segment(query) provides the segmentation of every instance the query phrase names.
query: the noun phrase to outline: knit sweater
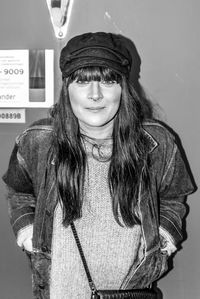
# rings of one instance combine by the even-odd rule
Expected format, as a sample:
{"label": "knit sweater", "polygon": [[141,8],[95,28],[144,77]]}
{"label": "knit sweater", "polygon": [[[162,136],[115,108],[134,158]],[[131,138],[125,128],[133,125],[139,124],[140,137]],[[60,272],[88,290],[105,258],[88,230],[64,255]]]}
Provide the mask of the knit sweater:
{"label": "knit sweater", "polygon": [[[109,161],[100,162],[94,158],[90,151],[88,155],[88,164],[86,173],[84,199],[81,218],[75,222],[75,224],[80,240],[92,277],[97,288],[106,289],[119,289],[133,262],[138,252],[142,239],[141,229],[139,225],[135,225],[133,228],[121,227],[113,217],[111,198],[107,178],[109,165]],[[58,204],[54,214],[54,220],[52,244],[52,261],[50,291],[50,299],[86,299],[90,298],[91,294],[84,268],[70,227],[65,228],[62,224],[62,207]]]}

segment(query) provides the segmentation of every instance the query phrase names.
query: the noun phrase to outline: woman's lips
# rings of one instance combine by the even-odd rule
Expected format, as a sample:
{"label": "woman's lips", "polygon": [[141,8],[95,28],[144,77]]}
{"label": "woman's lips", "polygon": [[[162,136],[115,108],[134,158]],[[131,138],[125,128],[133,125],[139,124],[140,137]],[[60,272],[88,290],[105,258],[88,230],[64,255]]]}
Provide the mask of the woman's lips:
{"label": "woman's lips", "polygon": [[89,107],[85,109],[92,111],[93,112],[97,112],[104,109],[106,107]]}

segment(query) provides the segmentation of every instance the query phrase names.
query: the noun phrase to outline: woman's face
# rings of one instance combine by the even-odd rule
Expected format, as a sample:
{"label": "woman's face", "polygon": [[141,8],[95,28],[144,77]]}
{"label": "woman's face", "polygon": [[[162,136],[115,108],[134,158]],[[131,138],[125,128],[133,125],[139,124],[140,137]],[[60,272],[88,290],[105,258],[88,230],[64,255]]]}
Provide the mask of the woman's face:
{"label": "woman's face", "polygon": [[121,88],[120,84],[115,81],[80,81],[74,80],[69,86],[69,96],[71,105],[73,112],[78,119],[81,128],[86,130],[91,128],[92,129],[97,128],[101,129],[105,126],[113,125],[113,120],[117,113],[120,104],[121,94]]}

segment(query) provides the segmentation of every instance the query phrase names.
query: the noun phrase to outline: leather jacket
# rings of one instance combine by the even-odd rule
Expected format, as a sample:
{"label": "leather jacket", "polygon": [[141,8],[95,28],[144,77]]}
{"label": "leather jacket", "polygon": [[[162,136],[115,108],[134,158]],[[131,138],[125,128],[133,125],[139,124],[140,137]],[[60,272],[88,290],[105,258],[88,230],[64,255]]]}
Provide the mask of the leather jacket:
{"label": "leather jacket", "polygon": [[[158,122],[147,122],[143,126],[148,143],[149,158],[151,162],[149,167],[150,183],[150,188],[145,190],[141,181],[139,200],[139,211],[141,219],[141,225],[145,245],[143,258],[139,260],[135,260],[126,278],[124,279],[123,288],[142,288],[157,280],[167,269],[167,254],[161,252],[161,244],[159,232],[159,227],[161,227],[170,235],[171,239],[175,245],[181,242],[183,238],[182,227],[182,220],[186,212],[185,197],[190,193],[194,192],[195,188],[188,172],[187,166],[177,144],[176,139],[172,133]],[[54,157],[49,155],[53,138],[53,128],[49,120],[41,120],[34,124],[17,137],[7,172],[3,177],[4,182],[8,185],[10,191],[8,193],[10,221],[16,237],[19,230],[30,224],[34,224],[33,237],[33,253],[29,254],[32,262],[33,278],[33,290],[35,298],[49,298],[49,277],[51,262],[51,246],[54,210],[57,202],[57,191],[55,181],[55,172]]]}

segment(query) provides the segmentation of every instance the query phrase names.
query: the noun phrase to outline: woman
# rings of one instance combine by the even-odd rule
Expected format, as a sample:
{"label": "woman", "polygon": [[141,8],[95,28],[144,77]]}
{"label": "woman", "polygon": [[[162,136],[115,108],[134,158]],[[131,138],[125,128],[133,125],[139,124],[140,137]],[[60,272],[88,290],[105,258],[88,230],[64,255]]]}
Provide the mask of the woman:
{"label": "woman", "polygon": [[90,271],[97,288],[106,289],[118,289],[145,288],[158,279],[167,269],[167,259],[176,249],[183,237],[182,228],[182,220],[185,214],[184,198],[193,192],[194,188],[174,138],[168,130],[157,122],[145,118],[145,105],[129,81],[131,66],[131,55],[121,35],[98,32],[82,34],[71,39],[61,51],[60,64],[63,80],[63,84],[59,101],[52,110],[50,118],[35,123],[18,137],[11,158],[8,170],[3,179],[9,188],[9,200],[11,223],[19,246],[23,248],[31,259],[33,275],[33,290],[35,298],[89,298],[91,293],[79,253],[70,226],[72,220],[77,230]]}

